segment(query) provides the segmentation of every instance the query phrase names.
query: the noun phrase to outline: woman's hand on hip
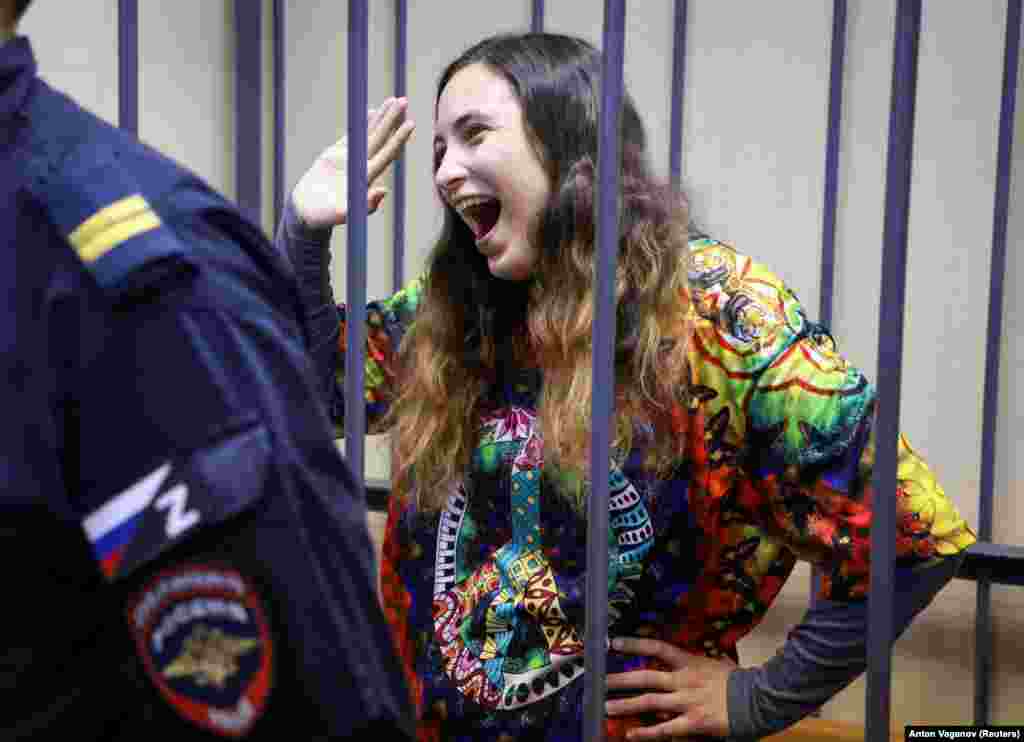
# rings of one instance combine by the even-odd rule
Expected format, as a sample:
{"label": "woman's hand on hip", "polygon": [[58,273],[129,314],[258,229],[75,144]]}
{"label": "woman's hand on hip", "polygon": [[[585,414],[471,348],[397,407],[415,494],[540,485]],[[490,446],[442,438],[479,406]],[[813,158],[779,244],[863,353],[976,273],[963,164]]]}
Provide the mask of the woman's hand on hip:
{"label": "woman's hand on hip", "polygon": [[654,712],[660,723],[629,731],[628,740],[651,740],[684,739],[691,735],[709,735],[715,737],[727,737],[729,733],[727,690],[729,676],[736,666],[731,660],[722,660],[689,654],[664,641],[638,638],[616,638],[611,645],[614,650],[622,653],[656,658],[668,670],[646,669],[607,675],[607,690],[612,691],[638,691],[637,696],[606,701],[606,713],[610,716],[635,715]]}
{"label": "woman's hand on hip", "polygon": [[[347,183],[348,155],[347,137],[344,137],[321,153],[293,190],[292,199],[297,214],[305,225],[312,228],[332,227],[346,222],[348,205]],[[414,123],[406,118],[407,98],[388,98],[379,107],[368,112],[367,126],[368,180],[367,205],[369,214],[377,210],[389,190],[375,184],[386,168],[395,160],[414,129]]]}

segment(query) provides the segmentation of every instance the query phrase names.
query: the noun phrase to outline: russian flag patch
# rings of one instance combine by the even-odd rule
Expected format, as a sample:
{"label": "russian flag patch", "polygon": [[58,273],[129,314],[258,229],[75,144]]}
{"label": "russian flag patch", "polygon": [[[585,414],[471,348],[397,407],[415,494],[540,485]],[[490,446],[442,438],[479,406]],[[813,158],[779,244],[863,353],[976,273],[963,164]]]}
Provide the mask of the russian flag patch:
{"label": "russian flag patch", "polygon": [[104,576],[109,580],[113,580],[144,559],[140,556],[126,563],[125,558],[130,546],[142,530],[154,530],[147,523],[147,515],[156,512],[161,513],[162,528],[156,552],[168,541],[175,540],[198,523],[202,517],[199,510],[189,507],[188,500],[189,491],[184,483],[179,483],[162,493],[163,486],[171,471],[171,463],[165,463],[95,510],[84,519],[83,526]]}

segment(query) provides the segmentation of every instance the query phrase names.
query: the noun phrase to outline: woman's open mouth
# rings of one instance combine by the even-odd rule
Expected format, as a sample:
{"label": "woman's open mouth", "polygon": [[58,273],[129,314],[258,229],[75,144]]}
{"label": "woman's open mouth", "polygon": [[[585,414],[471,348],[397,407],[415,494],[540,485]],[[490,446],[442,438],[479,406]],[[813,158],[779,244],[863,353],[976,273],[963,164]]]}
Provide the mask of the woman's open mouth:
{"label": "woman's open mouth", "polygon": [[502,205],[498,199],[485,196],[474,196],[462,200],[456,205],[456,209],[462,218],[472,231],[477,242],[485,241],[493,230],[499,219]]}

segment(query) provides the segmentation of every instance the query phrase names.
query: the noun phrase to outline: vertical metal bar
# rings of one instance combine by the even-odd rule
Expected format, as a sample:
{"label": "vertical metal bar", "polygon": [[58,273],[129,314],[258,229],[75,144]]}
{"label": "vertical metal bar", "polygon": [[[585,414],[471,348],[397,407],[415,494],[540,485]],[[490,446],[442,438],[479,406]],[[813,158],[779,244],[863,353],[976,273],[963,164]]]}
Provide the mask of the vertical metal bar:
{"label": "vertical metal bar", "polygon": [[235,145],[236,201],[241,211],[258,224],[261,224],[262,200],[262,134],[261,129],[262,107],[262,2],[246,2],[242,0],[234,0],[235,35]]}
{"label": "vertical metal bar", "polygon": [[674,13],[674,28],[670,138],[670,174],[671,182],[674,187],[679,187],[681,182],[682,162],[682,144],[683,110],[685,83],[686,35],[688,11],[688,0],[675,0]]}
{"label": "vertical metal bar", "polygon": [[349,148],[347,234],[347,314],[345,378],[345,453],[356,482],[357,496],[365,499],[364,437],[366,428],[364,384],[365,374],[364,366],[366,335],[367,217],[367,154],[368,60],[368,13],[367,0],[348,0],[348,144]]}
{"label": "vertical metal bar", "polygon": [[[987,725],[990,711],[990,686],[992,655],[991,616],[991,583],[988,577],[988,570],[980,570],[977,580],[975,630],[977,644],[974,671],[974,723],[978,725]],[[979,530],[979,539],[984,540],[981,536]]]}
{"label": "vertical metal bar", "polygon": [[[998,410],[999,377],[1007,238],[1019,53],[1022,16],[1022,0],[1008,0],[1004,55],[1003,86],[999,126],[996,183],[994,207],[992,247],[982,424],[979,523],[978,534],[981,541],[992,541],[994,485],[995,439]],[[974,709],[975,725],[988,724],[990,709],[990,680],[992,653],[992,642],[990,620],[990,581],[979,577],[976,601],[976,633],[977,655],[975,671],[975,698]]]}
{"label": "vertical metal bar", "polygon": [[285,72],[286,56],[285,49],[286,29],[285,4],[284,0],[273,0],[272,10],[273,16],[273,61],[274,129],[273,181],[274,195],[274,227],[280,223],[284,200],[287,196],[287,186],[285,182],[285,139],[286,135],[285,120]]}
{"label": "vertical metal bar", "polygon": [[825,184],[822,240],[821,289],[819,315],[820,321],[827,327],[831,327],[832,322],[834,286],[835,239],[842,111],[847,16],[847,0],[834,0],[827,121],[827,140],[825,164]]}
{"label": "vertical metal bar", "polygon": [[[837,206],[839,164],[847,17],[847,0],[833,0],[832,36],[830,54],[830,73],[827,118],[827,135],[825,165],[825,180],[822,237],[822,253],[820,282],[819,315],[820,322],[828,329],[832,326],[834,298],[835,248],[835,230]],[[811,603],[815,603],[821,579],[820,568],[814,567],[811,574]]]}
{"label": "vertical metal bar", "polygon": [[620,127],[623,87],[625,0],[605,0],[597,178],[598,188],[594,218],[597,225],[595,306],[592,336],[593,360],[593,380],[590,479],[592,488],[588,502],[585,651],[584,739],[598,742],[605,739],[605,683],[608,619],[608,586],[609,468],[615,382],[613,352],[616,329],[615,302],[615,279],[619,231],[618,208],[620,172]]}
{"label": "vertical metal bar", "polygon": [[[406,164],[404,152],[401,152],[394,164],[393,189],[393,275],[392,283],[394,290],[398,291],[404,284],[404,278],[406,207]],[[402,97],[406,94],[407,74],[407,51],[408,7],[407,0],[396,0],[396,31],[394,85],[395,97]]]}
{"label": "vertical metal bar", "polygon": [[544,0],[532,0],[531,25],[531,32],[538,33],[543,32],[544,27],[545,4]]}
{"label": "vertical metal bar", "polygon": [[118,86],[119,104],[118,120],[120,128],[138,136],[138,79],[139,57],[138,32],[138,0],[119,0],[118,5]]}
{"label": "vertical metal bar", "polygon": [[921,0],[899,0],[896,11],[893,69],[887,166],[878,363],[878,409],[871,546],[869,602],[868,661],[866,712],[866,740],[888,739],[891,714],[891,654],[894,635],[893,610],[893,581],[895,552],[897,463],[904,321],[908,219],[912,170],[913,136],[919,36],[921,21]]}

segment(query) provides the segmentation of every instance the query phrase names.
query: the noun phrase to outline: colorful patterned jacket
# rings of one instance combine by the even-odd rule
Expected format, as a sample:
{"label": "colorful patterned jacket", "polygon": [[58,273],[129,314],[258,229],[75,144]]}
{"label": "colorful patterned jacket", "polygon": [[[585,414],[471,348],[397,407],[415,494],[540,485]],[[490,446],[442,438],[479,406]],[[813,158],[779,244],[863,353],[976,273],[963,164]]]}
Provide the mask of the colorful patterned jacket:
{"label": "colorful patterned jacket", "polygon": [[[821,597],[841,601],[863,599],[868,587],[875,393],[863,374],[845,362],[827,331],[809,321],[799,301],[777,276],[726,244],[704,239],[691,244],[689,278],[695,328],[689,354],[692,376],[686,454],[670,478],[658,480],[642,467],[643,451],[636,450],[610,472],[609,597],[610,635],[645,635],[664,639],[692,653],[736,658],[736,643],[760,622],[799,558],[821,565]],[[585,572],[585,524],[544,476],[535,410],[541,375],[526,370],[495,395],[484,419],[472,468],[440,513],[420,513],[412,503],[391,498],[382,562],[383,603],[421,712],[420,739],[442,739],[578,739],[582,714],[582,637]],[[901,436],[898,469],[897,565],[926,566],[965,549],[976,539],[923,460]],[[393,352],[414,317],[424,284],[418,279],[387,300],[369,305],[366,407],[371,422],[382,415],[394,381]],[[609,673],[633,667],[637,662],[612,653],[607,660]],[[609,722],[609,739],[616,737],[633,722]],[[344,331],[333,367],[343,374]],[[342,384],[338,378],[334,407],[339,414]]]}

